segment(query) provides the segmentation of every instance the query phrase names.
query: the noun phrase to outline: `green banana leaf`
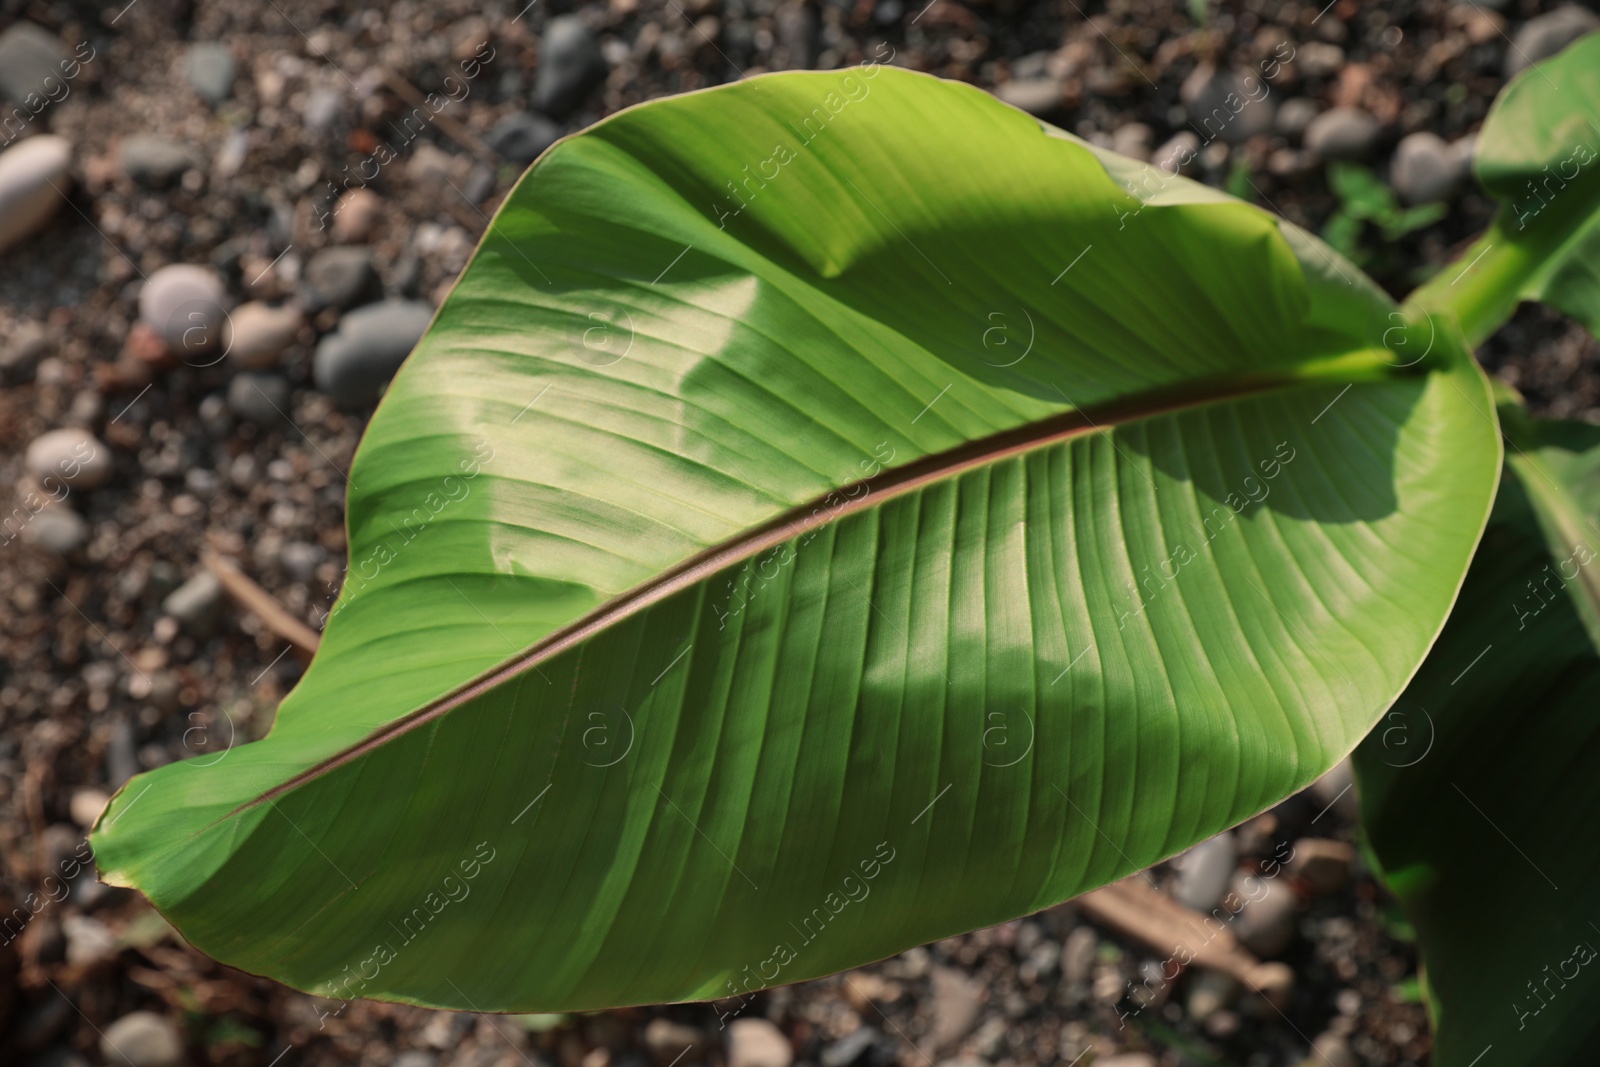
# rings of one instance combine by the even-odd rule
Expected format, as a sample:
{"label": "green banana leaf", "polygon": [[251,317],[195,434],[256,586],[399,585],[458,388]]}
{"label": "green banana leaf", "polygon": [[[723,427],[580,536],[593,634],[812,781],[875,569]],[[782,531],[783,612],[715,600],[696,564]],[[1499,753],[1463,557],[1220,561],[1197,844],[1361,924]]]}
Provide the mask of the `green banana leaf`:
{"label": "green banana leaf", "polygon": [[1441,628],[1488,514],[1501,454],[1487,383],[1453,332],[1403,317],[1376,287],[1310,236],[1221,194],[1091,148],[966,86],[869,64],[846,72],[780,74],[632,108],[561,142],[525,174],[374,416],[349,475],[349,574],[317,656],[263,741],[135,778],[115,796],[92,836],[104,878],[143,891],[195,946],[232,965],[316,992],[482,1010],[554,1011],[724,996],[828,973],[1050,905],[1171,855],[1293,793],[1347,754],[1404,687]]}
{"label": "green banana leaf", "polygon": [[1591,34],[1519,75],[1497,98],[1478,137],[1474,166],[1480,182],[1503,205],[1494,225],[1455,262],[1417,295],[1425,306],[1466,306],[1466,334],[1476,344],[1508,317],[1520,300],[1539,300],[1556,307],[1600,335],[1600,34]]}
{"label": "green banana leaf", "polygon": [[1475,168],[1484,187],[1507,205],[1507,237],[1533,247],[1552,235],[1556,244],[1547,251],[1539,246],[1544,260],[1523,288],[1522,298],[1549,303],[1600,334],[1600,34],[1592,34],[1571,45],[1555,58],[1530,69],[1502,94],[1485,123],[1478,145]]}
{"label": "green banana leaf", "polygon": [[1502,489],[1458,606],[1438,644],[1405,694],[1357,753],[1356,764],[1366,832],[1387,880],[1415,922],[1426,970],[1428,1003],[1435,1023],[1435,1067],[1467,1067],[1475,1063],[1593,1063],[1600,1059],[1600,873],[1592,843],[1596,810],[1600,810],[1600,725],[1595,716],[1600,674],[1600,426],[1530,420],[1513,401],[1502,410],[1510,442]]}

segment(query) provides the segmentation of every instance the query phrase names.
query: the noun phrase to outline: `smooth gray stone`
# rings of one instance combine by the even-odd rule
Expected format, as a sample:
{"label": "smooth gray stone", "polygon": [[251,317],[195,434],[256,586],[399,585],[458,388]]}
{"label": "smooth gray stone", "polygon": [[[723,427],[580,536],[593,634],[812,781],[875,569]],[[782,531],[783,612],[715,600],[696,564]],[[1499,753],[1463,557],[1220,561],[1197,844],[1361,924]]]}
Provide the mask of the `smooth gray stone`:
{"label": "smooth gray stone", "polygon": [[199,165],[198,158],[192,147],[157,135],[135,134],[125,139],[122,149],[122,165],[126,174],[137,183],[152,188],[164,188],[180,177],[185,171]]}
{"label": "smooth gray stone", "polygon": [[523,165],[529,164],[563,135],[560,127],[548,118],[531,112],[515,112],[504,117],[489,130],[485,140],[492,149],[511,162]]}
{"label": "smooth gray stone", "polygon": [[63,64],[68,58],[68,52],[56,36],[38,25],[28,21],[19,21],[0,35],[0,95],[14,104],[25,105],[30,93],[48,99],[52,92],[59,97],[61,90],[45,80],[52,78],[65,83]]}
{"label": "smooth gray stone", "polygon": [[605,77],[608,67],[598,41],[584,20],[576,15],[563,15],[552,19],[544,31],[532,100],[535,109],[557,118],[562,118],[574,111]]}
{"label": "smooth gray stone", "polygon": [[191,46],[185,58],[185,73],[189,82],[200,95],[214,106],[223,103],[231,96],[236,74],[236,63],[228,47],[220,42],[198,42]]}
{"label": "smooth gray stone", "polygon": [[433,307],[421,302],[389,300],[356,309],[343,317],[337,330],[319,343],[314,359],[313,369],[316,388],[344,406],[361,406],[375,402],[432,321]]}

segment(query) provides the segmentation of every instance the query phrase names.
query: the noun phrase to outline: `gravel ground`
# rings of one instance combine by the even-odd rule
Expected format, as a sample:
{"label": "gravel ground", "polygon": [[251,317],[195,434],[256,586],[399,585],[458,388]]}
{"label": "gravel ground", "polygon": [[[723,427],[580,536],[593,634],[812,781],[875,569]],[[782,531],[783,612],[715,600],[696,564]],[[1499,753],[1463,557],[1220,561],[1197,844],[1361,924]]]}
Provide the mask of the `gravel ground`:
{"label": "gravel ground", "polygon": [[[1202,27],[1185,4],[1059,0],[611,0],[607,3],[396,3],[384,11],[336,1],[138,0],[126,5],[0,1],[0,97],[23,95],[31,62],[62,70],[50,102],[0,131],[16,147],[49,133],[73,146],[56,173],[68,195],[41,232],[0,251],[0,542],[0,911],[25,918],[0,927],[0,1062],[43,1065],[368,1064],[570,1067],[946,1067],[994,1065],[1426,1064],[1430,1046],[1408,926],[1361,862],[1351,800],[1338,775],[1151,876],[1164,890],[1202,907],[1240,873],[1261,873],[1272,889],[1234,924],[1245,944],[1294,976],[1273,1003],[1202,971],[1158,978],[1164,953],[1096,922],[1077,904],[921,948],[850,974],[779,989],[746,1002],[630,1010],[573,1017],[482,1017],[363,1002],[340,1007],[225,968],[188,949],[139,899],[81,874],[86,828],[109,792],[143,768],[215,754],[264,730],[304,663],[253,615],[236,610],[199,563],[207,552],[231,556],[293,614],[313,627],[331,604],[344,568],[343,476],[373,404],[362,388],[314,374],[312,352],[334,330],[382,348],[352,309],[380,298],[436,304],[524,164],[545,142],[629,104],[777,68],[843,66],[893,50],[895,64],[972,82],[1083,137],[1158,159],[1183,137],[1200,150],[1194,174],[1329,234],[1400,294],[1488,223],[1491,205],[1461,177],[1476,129],[1508,72],[1593,16],[1538,3],[1213,3]],[[1482,349],[1485,365],[1524,391],[1539,413],[1600,420],[1595,339],[1551,313],[1527,308]],[[1375,224],[1351,222],[1329,180],[1335,160],[1366,166],[1410,204],[1444,198],[1450,210],[1386,242]],[[249,330],[237,309],[230,356],[206,355],[221,323],[189,315],[210,284],[235,303],[260,302]],[[1269,90],[1219,131],[1205,125],[1216,95],[1240,84]],[[64,500],[36,512],[53,449],[75,456]],[[336,204],[334,196],[382,143],[398,147],[365,192]],[[420,93],[451,99],[419,132],[397,136]],[[170,264],[200,264],[213,279],[165,275],[166,307],[146,281]]]}

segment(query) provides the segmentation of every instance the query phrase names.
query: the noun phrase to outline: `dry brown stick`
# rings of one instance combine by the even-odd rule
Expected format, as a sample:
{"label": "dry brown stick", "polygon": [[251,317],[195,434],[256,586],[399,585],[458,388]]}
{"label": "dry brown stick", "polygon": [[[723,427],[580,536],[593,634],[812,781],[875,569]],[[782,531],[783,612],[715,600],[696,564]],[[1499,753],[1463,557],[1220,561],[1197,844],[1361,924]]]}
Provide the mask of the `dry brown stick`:
{"label": "dry brown stick", "polygon": [[295,617],[264,589],[243,573],[234,561],[223,556],[207,553],[203,559],[204,565],[217,577],[229,594],[244,607],[258,616],[269,630],[304,652],[314,654],[320,642],[319,635]]}
{"label": "dry brown stick", "polygon": [[1284,964],[1263,963],[1241,945],[1231,931],[1219,924],[1217,919],[1177,903],[1134,875],[1078,898],[1073,904],[1091,917],[1145,943],[1154,950],[1173,954],[1186,953],[1189,958],[1184,961],[1228,974],[1250,989],[1271,994],[1281,987]]}
{"label": "dry brown stick", "polygon": [[483,141],[450,115],[444,114],[442,109],[436,113],[428,104],[426,96],[408,81],[392,70],[384,68],[381,76],[387,87],[413,108],[426,108],[432,120],[450,138],[483,161],[493,165],[498,157]]}

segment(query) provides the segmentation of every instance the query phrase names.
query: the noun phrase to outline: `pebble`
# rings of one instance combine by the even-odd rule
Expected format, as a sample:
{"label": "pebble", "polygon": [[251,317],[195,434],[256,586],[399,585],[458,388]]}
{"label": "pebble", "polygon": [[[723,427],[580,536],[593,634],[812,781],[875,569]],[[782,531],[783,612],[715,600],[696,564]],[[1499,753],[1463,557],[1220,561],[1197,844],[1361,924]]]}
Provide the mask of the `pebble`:
{"label": "pebble", "polygon": [[1292,177],[1315,169],[1315,159],[1309,153],[1288,148],[1274,150],[1269,156],[1267,166],[1268,172],[1280,177]]}
{"label": "pebble", "polygon": [[282,352],[294,341],[303,323],[303,317],[299,309],[293,306],[275,307],[263,302],[249,302],[234,310],[229,316],[224,335],[227,356],[234,365],[246,369],[265,369],[276,365]]}
{"label": "pebble", "polygon": [[925,947],[917,946],[902,953],[895,961],[898,966],[900,978],[914,981],[924,978],[930,973],[932,964],[931,956]]}
{"label": "pebble", "polygon": [[784,0],[774,14],[775,46],[772,52],[773,69],[803,69],[816,66],[818,38],[818,17],[813,6],[800,0]]}
{"label": "pebble", "polygon": [[423,186],[432,185],[443,191],[447,183],[453,180],[452,173],[456,170],[454,157],[429,142],[418,142],[415,147],[410,160],[405,164],[408,180]]}
{"label": "pebble", "polygon": [[70,862],[74,859],[74,854],[84,842],[84,835],[76,828],[64,823],[54,823],[45,827],[40,839],[46,867],[50,873],[60,872],[64,877]]}
{"label": "pebble", "polygon": [[136,183],[152,188],[164,188],[182,175],[185,171],[199,165],[194,153],[187,145],[156,135],[136,134],[126,138],[122,146],[121,156],[123,171]]}
{"label": "pebble", "polygon": [[1138,121],[1119,125],[1111,134],[1113,150],[1121,154],[1146,163],[1151,157],[1153,138],[1153,130],[1147,125]]}
{"label": "pebble", "polygon": [[1463,174],[1462,159],[1451,145],[1435,134],[1424,131],[1408,135],[1398,143],[1390,165],[1390,183],[1405,203],[1414,204],[1438,200],[1447,197]]}
{"label": "pebble", "polygon": [[1275,130],[1284,137],[1294,139],[1302,137],[1306,129],[1317,116],[1321,108],[1315,101],[1305,97],[1294,97],[1284,102],[1279,108],[1275,118]]}
{"label": "pebble", "polygon": [[1335,840],[1316,838],[1301,838],[1294,843],[1292,856],[1288,865],[1289,872],[1305,879],[1318,894],[1327,894],[1337,892],[1349,884],[1356,858],[1355,849],[1350,844]]}
{"label": "pebble", "polygon": [[1533,64],[1556,54],[1581,37],[1600,28],[1600,16],[1579,6],[1568,4],[1528,20],[1517,32],[1506,54],[1505,75],[1510,78]]}
{"label": "pebble", "polygon": [[461,186],[461,193],[467,201],[475,205],[490,195],[496,183],[496,176],[494,170],[482,163],[475,163]]}
{"label": "pebble", "polygon": [[224,103],[231,95],[236,75],[236,63],[228,47],[220,42],[198,42],[191,45],[185,58],[185,73],[189,82],[199,95],[214,106]]}
{"label": "pebble", "polygon": [[896,1050],[883,1033],[874,1027],[863,1025],[843,1037],[824,1046],[819,1055],[820,1067],[894,1067],[897,1061]]}
{"label": "pebble", "polygon": [[28,445],[25,455],[25,470],[48,490],[54,485],[47,478],[56,479],[73,489],[92,489],[104,484],[112,474],[112,458],[108,447],[86,429],[73,427],[50,430],[37,437]]}
{"label": "pebble", "polygon": [[[226,135],[214,158],[214,173],[220,178],[229,178],[238,173],[246,161],[251,143],[250,131],[243,128],[235,128]],[[226,241],[218,246],[218,251],[228,246]]]}
{"label": "pebble", "polygon": [[1351,758],[1347,757],[1306,788],[1318,807],[1319,813],[1335,806],[1338,814],[1350,821],[1358,820],[1360,813],[1359,800],[1354,785],[1354,774]]}
{"label": "pebble", "polygon": [[421,302],[389,300],[356,309],[343,317],[337,330],[323,339],[317,347],[313,369],[316,388],[344,406],[361,406],[375,401],[426,330],[433,314],[433,307]]}
{"label": "pebble", "polygon": [[27,106],[27,96],[36,93],[48,98],[46,78],[62,79],[63,71],[61,64],[69,58],[57,36],[30,21],[18,21],[0,36],[0,95],[15,104]]}
{"label": "pebble", "polygon": [[1312,1041],[1311,1048],[1306,1057],[1301,1060],[1301,1067],[1360,1067],[1360,1061],[1343,1036],[1330,1030],[1321,1034]]}
{"label": "pebble", "polygon": [[142,596],[145,606],[156,604],[181,583],[181,575],[175,566],[163,560],[157,560],[151,564],[145,580]]}
{"label": "pebble", "polygon": [[[125,338],[117,365],[119,374],[124,375],[124,384],[135,385],[141,388],[152,381],[154,370],[170,368],[174,363],[175,351],[155,328],[142,321],[134,321]],[[190,339],[198,339],[200,334],[196,333]]]}
{"label": "pebble", "polygon": [[1238,857],[1235,839],[1231,833],[1225,832],[1189,848],[1178,860],[1179,877],[1172,893],[1173,898],[1185,906],[1201,912],[1209,912],[1218,906],[1227,892],[1234,874]]}
{"label": "pebble", "polygon": [[173,264],[153,272],[140,290],[138,301],[141,320],[161,337],[171,349],[187,361],[202,359],[217,343],[226,328],[228,298],[221,279],[212,269],[191,264]]}
{"label": "pebble", "polygon": [[50,335],[42,323],[26,320],[15,326],[7,337],[0,341],[0,384],[22,384],[31,378],[38,364],[49,348]]}
{"label": "pebble", "polygon": [[1035,946],[1025,957],[1018,970],[1019,979],[1026,985],[1034,985],[1041,979],[1047,978],[1054,974],[1059,965],[1061,952],[1056,945],[1049,943],[1042,943]]}
{"label": "pebble", "polygon": [[69,556],[81,549],[88,542],[89,528],[87,521],[71,508],[61,504],[56,504],[45,509],[33,517],[22,530],[21,537],[26,542],[58,556]]}
{"label": "pebble", "polygon": [[1372,153],[1383,130],[1375,116],[1356,108],[1336,107],[1321,114],[1308,125],[1304,133],[1304,146],[1324,160],[1359,161]]}
{"label": "pebble", "polygon": [[1281,1010],[1287,1007],[1296,983],[1295,971],[1288,965],[1277,961],[1268,961],[1257,965],[1250,974],[1250,983],[1269,1005],[1274,1005]]}
{"label": "pebble", "polygon": [[109,800],[108,794],[100,790],[91,788],[75,790],[69,802],[69,812],[74,822],[84,829],[91,827],[104,809]]}
{"label": "pebble", "polygon": [[1346,56],[1343,49],[1331,43],[1311,41],[1300,46],[1296,52],[1294,62],[1299,68],[1299,73],[1308,78],[1324,78],[1338,73],[1345,65]]}
{"label": "pebble", "polygon": [[560,127],[548,118],[531,112],[514,112],[501,119],[487,132],[486,142],[496,152],[511,162],[525,166],[531,163],[562,136]]}
{"label": "pebble", "polygon": [[1157,1060],[1151,1054],[1140,1052],[1118,1054],[1102,1058],[1096,1058],[1094,1062],[1097,1067],[1157,1067]]}
{"label": "pebble", "polygon": [[117,953],[117,938],[105,924],[91,917],[69,914],[62,919],[62,927],[66,942],[66,959],[68,963],[77,966],[91,965],[110,958]]}
{"label": "pebble", "polygon": [[137,756],[137,742],[131,721],[124,719],[118,719],[112,723],[106,749],[106,764],[108,784],[114,789],[119,788],[141,770]]}
{"label": "pebble", "polygon": [[1002,101],[1030,114],[1043,117],[1057,114],[1063,109],[1065,98],[1063,83],[1052,77],[1036,77],[1010,80],[998,86],[994,94]]}
{"label": "pebble", "polygon": [[326,133],[338,119],[343,108],[343,94],[335,87],[320,87],[311,91],[307,96],[302,113],[307,130],[314,133]]}
{"label": "pebble", "polygon": [[1210,141],[1219,139],[1228,144],[1240,144],[1252,137],[1271,130],[1276,106],[1268,85],[1258,75],[1218,69],[1208,63],[1201,63],[1180,85],[1179,96],[1189,115],[1192,125]]}
{"label": "pebble", "polygon": [[1232,929],[1239,942],[1252,952],[1263,958],[1275,956],[1289,947],[1295,936],[1297,903],[1294,893],[1281,879],[1272,879],[1255,876],[1241,876],[1234,881],[1233,889],[1245,902],[1232,924]]}
{"label": "pebble", "polygon": [[137,1011],[120,1018],[106,1027],[100,1042],[102,1058],[109,1063],[125,1063],[132,1067],[180,1067],[184,1056],[183,1042],[176,1026],[166,1018],[153,1012]]}
{"label": "pebble", "polygon": [[1068,936],[1062,946],[1060,965],[1064,980],[1069,984],[1082,984],[1090,979],[1098,951],[1098,938],[1093,930],[1084,925],[1074,929]]}
{"label": "pebble", "polygon": [[290,576],[301,582],[310,582],[315,576],[315,569],[326,559],[326,551],[319,546],[305,541],[289,541],[283,545],[278,554],[278,562]]}
{"label": "pebble", "polygon": [[66,138],[48,134],[28,137],[0,153],[0,252],[43,228],[62,205],[68,185],[72,145]]}
{"label": "pebble", "polygon": [[425,1050],[410,1050],[401,1053],[394,1058],[393,1067],[438,1067],[438,1055]]}
{"label": "pebble", "polygon": [[331,232],[335,241],[342,243],[355,243],[367,241],[378,219],[382,199],[373,190],[363,187],[349,190],[340,196],[334,208]]}
{"label": "pebble", "polygon": [[[689,1050],[702,1047],[704,1040],[700,1031],[694,1027],[657,1016],[647,1023],[643,1032],[644,1045],[654,1059],[661,1063],[670,1063]],[[285,553],[290,546],[285,545]]]}
{"label": "pebble", "polygon": [[1008,993],[1001,999],[1005,1017],[991,1016],[982,1023],[967,1043],[973,1053],[985,1062],[998,1059],[1007,1034],[1011,1027],[1010,1020],[1016,1020],[1027,1014],[1030,1006],[1026,999],[1015,993]]}
{"label": "pebble", "polygon": [[1229,974],[1200,967],[1189,981],[1185,1006],[1188,1016],[1198,1023],[1202,1023],[1215,1014],[1230,1007],[1238,998],[1242,990],[1241,984]]}
{"label": "pebble", "polygon": [[776,1025],[764,1019],[746,1018],[736,1020],[729,1024],[726,1038],[727,1050],[727,1067],[789,1067],[793,1060],[793,1050],[789,1041]]}
{"label": "pebble", "polygon": [[276,426],[284,422],[292,390],[288,380],[277,374],[246,371],[235,375],[229,384],[227,398],[228,407],[239,419],[264,427]]}
{"label": "pebble", "polygon": [[562,15],[551,19],[543,33],[532,101],[534,109],[556,118],[564,118],[582,104],[585,98],[606,76],[607,64],[596,37],[582,18],[576,15]]}
{"label": "pebble", "polygon": [[943,1051],[954,1046],[966,1036],[977,1020],[983,986],[964,972],[939,965],[932,971],[932,984],[931,1027],[929,1033],[929,1042],[935,1051]]}
{"label": "pebble", "polygon": [[209,570],[201,570],[162,600],[162,610],[177,620],[184,630],[197,638],[209,637],[215,630],[221,618],[224,599],[224,589],[219,579]]}
{"label": "pebble", "polygon": [[372,250],[364,246],[331,246],[318,251],[308,260],[301,288],[301,300],[308,313],[314,313],[328,307],[347,308],[372,292],[376,282]]}
{"label": "pebble", "polygon": [[1197,135],[1187,130],[1181,130],[1151,153],[1151,163],[1167,174],[1182,173],[1186,174],[1195,170],[1201,145]]}

